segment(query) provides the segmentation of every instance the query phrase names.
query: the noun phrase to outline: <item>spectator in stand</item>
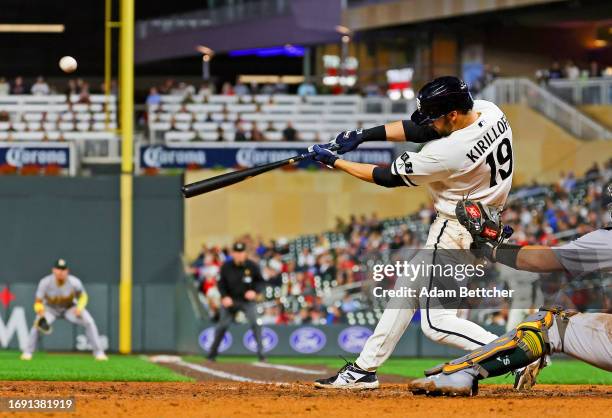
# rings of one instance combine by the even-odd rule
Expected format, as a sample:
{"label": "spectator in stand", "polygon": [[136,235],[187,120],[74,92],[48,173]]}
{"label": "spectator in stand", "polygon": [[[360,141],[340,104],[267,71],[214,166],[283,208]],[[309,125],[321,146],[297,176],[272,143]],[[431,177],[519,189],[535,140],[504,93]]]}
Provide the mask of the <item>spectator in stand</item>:
{"label": "spectator in stand", "polygon": [[242,125],[238,120],[235,124],[235,132],[234,141],[237,142],[245,142],[248,140],[244,129]]}
{"label": "spectator in stand", "polygon": [[593,162],[593,166],[590,167],[585,174],[586,179],[593,179],[599,177],[601,172],[599,166],[597,162]]}
{"label": "spectator in stand", "polygon": [[0,77],[0,95],[6,95],[10,94],[10,86],[9,84],[4,77]]}
{"label": "spectator in stand", "polygon": [[26,88],[23,79],[23,77],[19,76],[17,76],[14,81],[11,90],[11,94],[16,95],[26,94]]}
{"label": "spectator in stand", "polygon": [[576,66],[572,60],[568,60],[566,63],[564,71],[565,78],[569,79],[570,80],[576,80],[579,78],[580,74],[580,69]]}
{"label": "spectator in stand", "polygon": [[598,62],[593,60],[589,64],[589,77],[592,78],[598,78],[602,76],[602,72]]}
{"label": "spectator in stand", "polygon": [[[83,104],[89,104],[90,102],[90,98],[89,85],[88,83],[83,81],[84,80],[79,80],[81,81],[79,95],[78,99],[78,103]],[[77,83],[78,85],[78,80]]]}
{"label": "spectator in stand", "polygon": [[221,93],[223,95],[227,95],[231,96],[236,94],[235,93],[231,83],[227,82],[224,82],[222,86]]}
{"label": "spectator in stand", "polygon": [[572,191],[576,185],[576,180],[573,172],[569,172],[567,176],[563,181],[562,186],[564,190],[568,193]]}
{"label": "spectator in stand", "polygon": [[217,136],[216,140],[217,142],[224,141],[225,137],[224,131],[222,127],[220,126],[218,126],[216,132],[217,132]]}
{"label": "spectator in stand", "polygon": [[210,96],[215,94],[215,88],[214,84],[213,84],[208,81],[204,81],[200,86],[200,87],[198,91],[198,96],[201,96],[206,98]]}
{"label": "spectator in stand", "polygon": [[50,88],[48,84],[47,84],[42,76],[38,76],[40,77],[37,77],[36,82],[32,85],[31,90],[30,89],[32,95],[49,95],[50,93]]}
{"label": "spectator in stand", "polygon": [[70,79],[67,84],[66,93],[67,94],[69,100],[73,95],[78,95],[79,91],[76,80],[72,79]]}
{"label": "spectator in stand", "polygon": [[[118,92],[118,84],[116,79],[111,79],[110,84],[109,94],[117,96]],[[106,92],[107,88],[105,83],[100,84],[100,91],[102,94],[106,94]]]}
{"label": "spectator in stand", "polygon": [[262,88],[260,94],[265,95],[273,95],[275,92],[275,86],[272,84],[266,83]]}
{"label": "spectator in stand", "polygon": [[250,84],[250,91],[252,95],[260,94],[259,93],[259,87],[257,83],[258,82],[252,81]]}
{"label": "spectator in stand", "polygon": [[303,97],[306,96],[312,96],[317,94],[317,91],[315,86],[312,82],[310,77],[308,77],[304,79],[304,81],[298,86],[297,93],[298,95]]}
{"label": "spectator in stand", "polygon": [[149,93],[146,99],[146,105],[156,105],[160,104],[161,100],[161,97],[156,87],[151,87],[149,91]]}
{"label": "spectator in stand", "polygon": [[295,141],[299,140],[297,130],[292,126],[291,122],[288,122],[286,127],[285,128],[282,132],[282,137],[284,141],[288,141],[293,142],[291,141]]}
{"label": "spectator in stand", "polygon": [[354,312],[360,309],[360,304],[352,297],[350,293],[346,292],[342,300],[341,307],[342,312],[346,313],[353,312]]}
{"label": "spectator in stand", "polygon": [[235,84],[234,91],[235,95],[239,96],[243,96],[251,94],[248,86],[239,81],[236,85]]}
{"label": "spectator in stand", "polygon": [[256,124],[254,122],[250,131],[249,136],[250,141],[265,141],[266,139],[263,133],[258,129]]}
{"label": "spectator in stand", "polygon": [[159,90],[161,94],[171,94],[172,91],[174,86],[174,80],[172,79],[166,79],[163,84],[160,88]]}
{"label": "spectator in stand", "polygon": [[281,81],[278,81],[274,87],[274,93],[277,94],[287,94],[288,92],[288,86],[285,82]]}
{"label": "spectator in stand", "polygon": [[548,72],[548,79],[558,79],[563,78],[563,73],[561,69],[560,64],[556,61],[554,61],[551,66],[551,67]]}

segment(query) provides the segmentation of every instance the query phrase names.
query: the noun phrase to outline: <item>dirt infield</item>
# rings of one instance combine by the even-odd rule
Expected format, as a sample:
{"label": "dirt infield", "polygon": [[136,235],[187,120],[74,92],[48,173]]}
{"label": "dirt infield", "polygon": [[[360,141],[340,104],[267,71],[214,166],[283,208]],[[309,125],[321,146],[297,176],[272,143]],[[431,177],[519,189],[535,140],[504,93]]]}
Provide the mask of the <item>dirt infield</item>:
{"label": "dirt infield", "polygon": [[30,398],[48,396],[74,396],[76,400],[76,413],[36,414],[31,415],[48,416],[111,417],[117,416],[142,417],[238,417],[249,416],[304,417],[308,416],[347,417],[371,416],[375,417],[438,416],[475,417],[506,416],[602,417],[608,416],[612,403],[612,388],[596,386],[541,386],[526,394],[513,393],[507,386],[483,386],[480,395],[474,398],[430,398],[413,396],[400,384],[386,384],[379,390],[353,393],[312,389],[311,384],[301,383],[258,384],[252,383],[209,382],[185,383],[150,383],[146,382],[116,383],[82,382],[2,382],[0,392],[1,397],[26,396]]}
{"label": "dirt infield", "polygon": [[70,396],[76,399],[76,413],[19,414],[19,416],[58,416],[103,417],[127,416],[131,418],[146,417],[257,417],[264,416],[287,417],[343,417],[352,418],[364,416],[385,417],[432,416],[476,417],[507,416],[601,417],[608,416],[612,406],[612,386],[537,386],[534,390],[523,394],[512,391],[511,386],[481,385],[480,395],[473,398],[431,398],[412,395],[406,388],[407,379],[395,376],[380,376],[382,388],[374,391],[349,392],[314,389],[311,382],[321,376],[327,376],[335,371],[319,366],[290,366],[262,364],[203,362],[199,364],[171,361],[163,364],[167,367],[194,378],[196,383],[163,383],[141,382],[118,383],[104,382],[0,382],[0,397],[23,397],[32,398]]}

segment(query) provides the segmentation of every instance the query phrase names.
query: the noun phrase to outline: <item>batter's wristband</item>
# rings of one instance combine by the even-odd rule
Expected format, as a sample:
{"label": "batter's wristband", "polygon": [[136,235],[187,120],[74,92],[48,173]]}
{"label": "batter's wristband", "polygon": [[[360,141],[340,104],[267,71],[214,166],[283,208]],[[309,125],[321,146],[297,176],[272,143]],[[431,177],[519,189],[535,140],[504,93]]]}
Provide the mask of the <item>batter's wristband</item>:
{"label": "batter's wristband", "polygon": [[508,244],[503,243],[499,245],[496,250],[495,255],[495,261],[508,266],[514,269],[517,269],[517,259],[519,251],[522,247],[520,245]]}
{"label": "batter's wristband", "polygon": [[387,138],[385,126],[381,125],[375,127],[362,130],[362,135],[361,137],[362,141],[386,141]]}

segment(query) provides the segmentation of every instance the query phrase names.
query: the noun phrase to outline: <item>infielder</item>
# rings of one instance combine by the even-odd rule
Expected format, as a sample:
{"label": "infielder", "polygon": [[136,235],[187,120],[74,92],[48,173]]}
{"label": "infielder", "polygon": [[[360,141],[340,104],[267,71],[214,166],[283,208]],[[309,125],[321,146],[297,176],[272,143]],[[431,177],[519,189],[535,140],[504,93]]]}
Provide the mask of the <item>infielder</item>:
{"label": "infielder", "polygon": [[28,342],[21,356],[21,360],[30,360],[36,348],[39,332],[50,334],[52,330],[51,326],[56,319],[63,318],[70,322],[84,327],[86,335],[92,347],[95,359],[102,361],[108,360],[101,345],[98,330],[93,318],[85,308],[88,301],[88,296],[80,279],[70,274],[66,261],[59,258],[54,265],[51,274],[41,279],[36,292],[34,307],[37,316],[31,330]]}
{"label": "infielder", "polygon": [[[513,330],[487,345],[463,357],[426,371],[426,378],[417,379],[410,384],[414,394],[455,395],[471,396],[477,394],[479,380],[504,374],[523,367],[528,371],[521,376],[532,386],[541,367],[529,367],[535,364],[543,366],[545,355],[556,353],[564,353],[602,369],[612,372],[612,315],[603,313],[577,313],[555,307],[542,309],[537,313],[530,316]],[[566,271],[575,276],[594,271],[612,271],[612,228],[602,228],[560,247],[528,245],[523,247],[491,240],[475,239],[476,249],[489,259],[517,269],[541,272]],[[612,197],[612,189],[608,186],[608,192]]]}
{"label": "infielder", "polygon": [[[419,152],[404,152],[389,168],[343,160],[323,146],[316,145],[311,148],[316,154],[315,159],[329,166],[346,172],[360,179],[386,187],[407,187],[428,186],[438,216],[431,226],[425,248],[431,250],[421,261],[435,265],[437,253],[446,250],[467,253],[471,243],[473,238],[456,219],[454,206],[466,196],[483,203],[493,212],[502,210],[511,188],[513,169],[512,131],[505,115],[495,104],[482,100],[473,100],[466,84],[456,77],[440,77],[425,85],[418,93],[416,110],[409,121],[396,122],[366,130],[348,131],[341,134],[332,142],[340,146],[338,153],[343,154],[356,148],[363,141],[392,139],[429,140]],[[469,351],[488,344],[498,337],[473,322],[457,317],[457,308],[430,309],[430,299],[425,300],[408,300],[402,308],[386,308],[373,334],[367,341],[358,359],[344,367],[333,377],[316,381],[315,386],[321,388],[375,388],[380,386],[375,372],[391,354],[410,322],[417,308],[421,308],[421,327],[425,335],[433,340]],[[432,277],[421,276],[417,281],[422,286],[431,285]]]}

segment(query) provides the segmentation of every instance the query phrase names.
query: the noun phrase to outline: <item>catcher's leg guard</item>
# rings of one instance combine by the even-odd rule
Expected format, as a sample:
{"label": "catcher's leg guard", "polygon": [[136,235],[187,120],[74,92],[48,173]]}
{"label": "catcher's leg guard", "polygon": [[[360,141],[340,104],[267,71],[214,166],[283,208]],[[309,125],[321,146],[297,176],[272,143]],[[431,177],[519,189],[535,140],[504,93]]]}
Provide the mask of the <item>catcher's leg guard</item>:
{"label": "catcher's leg guard", "polygon": [[479,379],[501,375],[525,366],[549,353],[549,349],[547,330],[553,325],[555,316],[559,313],[553,310],[547,311],[543,310],[530,316],[515,329],[507,333],[488,344],[460,358],[444,364],[439,365],[425,372],[426,377],[441,373],[452,374],[470,368],[475,370]]}

